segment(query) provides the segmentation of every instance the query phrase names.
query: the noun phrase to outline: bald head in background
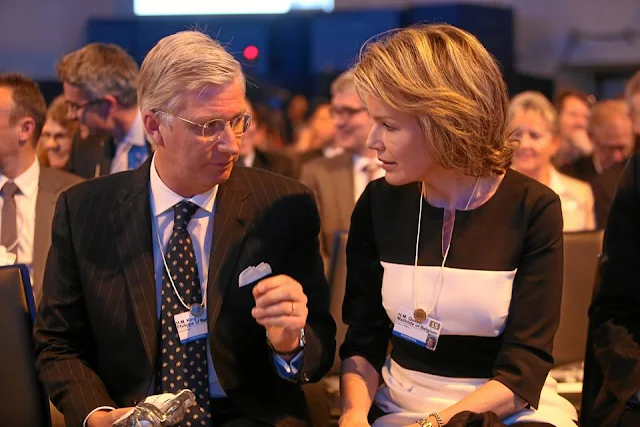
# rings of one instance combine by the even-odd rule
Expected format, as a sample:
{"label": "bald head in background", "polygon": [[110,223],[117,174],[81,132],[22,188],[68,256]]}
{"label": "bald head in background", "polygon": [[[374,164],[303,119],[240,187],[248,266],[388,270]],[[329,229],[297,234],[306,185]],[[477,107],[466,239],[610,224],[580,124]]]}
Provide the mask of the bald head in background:
{"label": "bald head in background", "polygon": [[589,134],[594,146],[594,151],[593,156],[596,169],[600,168],[600,173],[604,172],[617,164],[626,162],[634,150],[634,139],[633,126],[628,107],[624,101],[616,100],[607,100],[596,103],[593,107],[591,113],[591,119],[589,125]]}

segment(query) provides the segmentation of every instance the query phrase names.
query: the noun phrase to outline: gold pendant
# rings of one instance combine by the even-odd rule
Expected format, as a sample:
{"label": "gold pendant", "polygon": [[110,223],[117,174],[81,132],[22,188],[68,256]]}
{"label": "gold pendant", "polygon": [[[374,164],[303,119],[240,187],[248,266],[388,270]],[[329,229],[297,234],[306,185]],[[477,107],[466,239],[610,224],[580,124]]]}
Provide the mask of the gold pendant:
{"label": "gold pendant", "polygon": [[415,309],[413,314],[414,320],[418,322],[419,323],[423,323],[427,318],[427,314],[423,309],[419,308],[418,308],[416,309]]}

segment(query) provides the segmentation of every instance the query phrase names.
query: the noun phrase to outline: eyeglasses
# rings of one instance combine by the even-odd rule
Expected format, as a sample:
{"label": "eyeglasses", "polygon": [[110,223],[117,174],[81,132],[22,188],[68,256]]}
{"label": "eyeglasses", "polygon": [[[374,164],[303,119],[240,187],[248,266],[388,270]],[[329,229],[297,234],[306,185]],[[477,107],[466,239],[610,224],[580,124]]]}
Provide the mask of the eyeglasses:
{"label": "eyeglasses", "polygon": [[158,110],[155,114],[161,113],[175,118],[194,126],[200,127],[202,131],[202,137],[206,140],[213,140],[217,139],[222,135],[226,128],[227,124],[229,124],[232,131],[236,136],[242,136],[249,128],[252,121],[252,116],[247,113],[238,116],[228,121],[221,119],[213,119],[203,124],[197,123],[187,119],[162,111]]}
{"label": "eyeglasses", "polygon": [[65,105],[66,104],[68,109],[71,113],[75,114],[79,111],[91,105],[99,104],[99,103],[103,102],[104,99],[100,98],[99,99],[95,99],[90,101],[88,101],[82,104],[78,104],[70,101],[65,101]]}
{"label": "eyeglasses", "polygon": [[344,118],[349,119],[355,115],[366,110],[365,107],[356,108],[348,107],[337,107],[331,106],[329,109],[330,116],[333,118]]}

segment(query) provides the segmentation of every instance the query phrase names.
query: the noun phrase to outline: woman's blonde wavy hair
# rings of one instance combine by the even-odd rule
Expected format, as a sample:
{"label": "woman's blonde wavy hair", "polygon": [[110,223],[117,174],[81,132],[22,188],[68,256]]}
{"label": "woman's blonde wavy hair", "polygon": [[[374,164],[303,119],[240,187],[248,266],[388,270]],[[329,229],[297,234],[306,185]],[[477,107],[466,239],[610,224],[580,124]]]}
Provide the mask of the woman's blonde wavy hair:
{"label": "woman's blonde wavy hair", "polygon": [[361,98],[368,94],[381,100],[393,108],[416,116],[436,161],[444,168],[472,176],[485,176],[504,173],[511,161],[516,146],[507,133],[506,123],[509,101],[505,83],[499,67],[494,59],[474,36],[458,28],[444,24],[432,24],[411,27],[386,33],[379,39],[367,42],[362,49],[354,69],[355,84]]}

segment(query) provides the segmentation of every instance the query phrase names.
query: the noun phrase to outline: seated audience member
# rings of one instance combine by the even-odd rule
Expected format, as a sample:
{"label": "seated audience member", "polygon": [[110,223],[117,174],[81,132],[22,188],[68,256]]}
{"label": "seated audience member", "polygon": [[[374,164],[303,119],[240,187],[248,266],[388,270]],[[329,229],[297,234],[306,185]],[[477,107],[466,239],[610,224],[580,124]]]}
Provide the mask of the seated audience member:
{"label": "seated audience member", "polygon": [[[264,151],[260,149],[254,144],[259,136],[259,125],[253,119],[247,131],[242,137],[239,154],[238,163],[246,167],[255,167],[263,169],[285,176],[292,178],[296,178],[292,160],[284,154]],[[254,112],[251,104],[247,99],[246,104],[246,111],[254,118]]]}
{"label": "seated audience member", "polygon": [[[331,367],[335,351],[335,325],[329,313],[328,291],[318,247],[319,217],[312,193],[296,181],[255,168],[234,168],[241,138],[251,122],[245,105],[245,79],[239,63],[218,43],[202,33],[185,31],[162,38],[148,53],[141,68],[138,92],[145,130],[158,149],[140,168],[87,181],[61,194],[56,207],[42,303],[35,323],[36,365],[47,392],[70,426],[108,426],[147,396],[192,389],[197,399],[196,406],[189,408],[180,426],[223,426],[306,425],[309,415],[301,384],[318,381]],[[182,323],[205,325],[199,330],[177,331]]]}
{"label": "seated audience member", "polygon": [[[516,147],[507,130],[508,97],[499,66],[476,38],[464,31],[448,25],[425,25],[394,31],[364,47],[354,70],[356,87],[374,121],[367,145],[376,152],[386,172],[385,179],[369,183],[354,209],[347,248],[347,282],[342,315],[349,329],[341,350],[342,364],[341,386],[342,410],[340,426],[420,426],[465,425],[470,412],[488,420],[484,425],[511,425],[575,427],[576,409],[557,394],[555,381],[547,375],[553,363],[552,342],[559,322],[562,287],[562,211],[558,195],[537,181],[508,167]],[[389,339],[394,350],[387,357]]]}
{"label": "seated audience member", "polygon": [[94,43],[66,55],[57,66],[58,77],[63,83],[64,96],[69,110],[69,117],[76,119],[89,131],[91,137],[82,140],[78,137],[72,147],[70,166],[70,171],[86,178],[134,169],[144,162],[152,150],[145,136],[142,118],[138,106],[136,95],[139,71],[135,60],[117,45]]}
{"label": "seated audience member", "polygon": [[617,164],[625,163],[633,151],[633,131],[628,108],[624,101],[614,100],[605,100],[594,104],[591,113],[591,118],[589,124],[589,135],[594,145],[593,155],[582,157],[572,164],[561,167],[561,172],[583,181],[588,182]]}
{"label": "seated audience member", "polygon": [[612,204],[606,228],[600,284],[589,312],[591,333],[595,360],[602,375],[602,386],[589,411],[589,419],[582,421],[586,427],[635,427],[640,425],[640,294],[638,262],[640,258],[640,168],[640,155],[634,154],[624,171]]}
{"label": "seated audience member", "polygon": [[287,113],[287,119],[285,133],[286,143],[291,144],[298,140],[300,136],[300,132],[307,126],[307,116],[309,109],[309,103],[306,97],[300,94],[295,94],[288,102],[286,111]]}
{"label": "seated audience member", "polygon": [[47,254],[51,243],[51,228],[56,200],[61,192],[82,179],[73,175],[40,165],[36,157],[36,146],[45,123],[46,111],[46,102],[37,84],[28,78],[18,74],[0,74],[0,220],[1,224],[0,243],[8,252],[16,256],[16,263],[25,264],[30,267],[33,288],[36,304],[39,304],[42,293],[42,284]]}
{"label": "seated audience member", "polygon": [[635,137],[635,150],[640,149],[640,71],[637,71],[628,82],[625,88],[625,99],[629,108],[629,111],[633,126],[633,130]]}
{"label": "seated audience member", "polygon": [[558,132],[556,136],[559,139],[558,144],[558,149],[554,156],[553,161],[554,165],[558,167],[575,163],[580,157],[592,155],[593,149],[593,145],[587,133],[589,123],[591,103],[589,97],[583,93],[573,89],[564,89],[559,92],[555,99],[555,104],[558,114]]}
{"label": "seated audience member", "polygon": [[38,158],[42,166],[47,166],[54,169],[65,170],[69,170],[69,161],[73,140],[79,130],[79,125],[77,120],[68,118],[68,109],[63,96],[56,97],[46,111],[46,119],[37,148]]}
{"label": "seated audience member", "polygon": [[[601,174],[592,179],[591,184],[593,190],[595,201],[595,212],[597,227],[604,228],[607,222],[611,205],[617,184],[621,176],[625,166],[626,162],[621,162],[616,164]],[[634,136],[634,141],[633,145],[636,152],[640,146],[640,70],[628,82],[625,89],[625,99],[628,109]]]}
{"label": "seated audience member", "polygon": [[590,230],[595,228],[593,205],[593,195],[589,185],[576,179],[560,173],[554,167],[551,160],[558,147],[558,139],[554,137],[557,124],[555,110],[553,106],[542,93],[528,91],[515,96],[511,101],[509,109],[509,128],[519,143],[513,159],[513,168],[551,188],[560,198],[563,217],[564,231],[575,231]]}
{"label": "seated audience member", "polygon": [[351,70],[338,77],[331,86],[331,113],[336,131],[336,144],[344,150],[342,154],[329,158],[323,157],[314,159],[302,166],[301,182],[313,190],[317,199],[322,221],[321,246],[326,268],[333,249],[332,245],[335,232],[341,230],[348,230],[352,211],[363,190],[370,181],[383,176],[384,172],[375,158],[375,152],[367,148],[366,141],[372,125],[372,120],[356,91]]}
{"label": "seated audience member", "polygon": [[342,148],[336,145],[335,140],[335,127],[331,115],[331,108],[330,104],[324,103],[318,105],[315,109],[309,120],[308,126],[302,130],[300,138],[297,142],[295,148],[300,165],[316,158],[324,157],[329,158],[334,157],[343,152]]}

